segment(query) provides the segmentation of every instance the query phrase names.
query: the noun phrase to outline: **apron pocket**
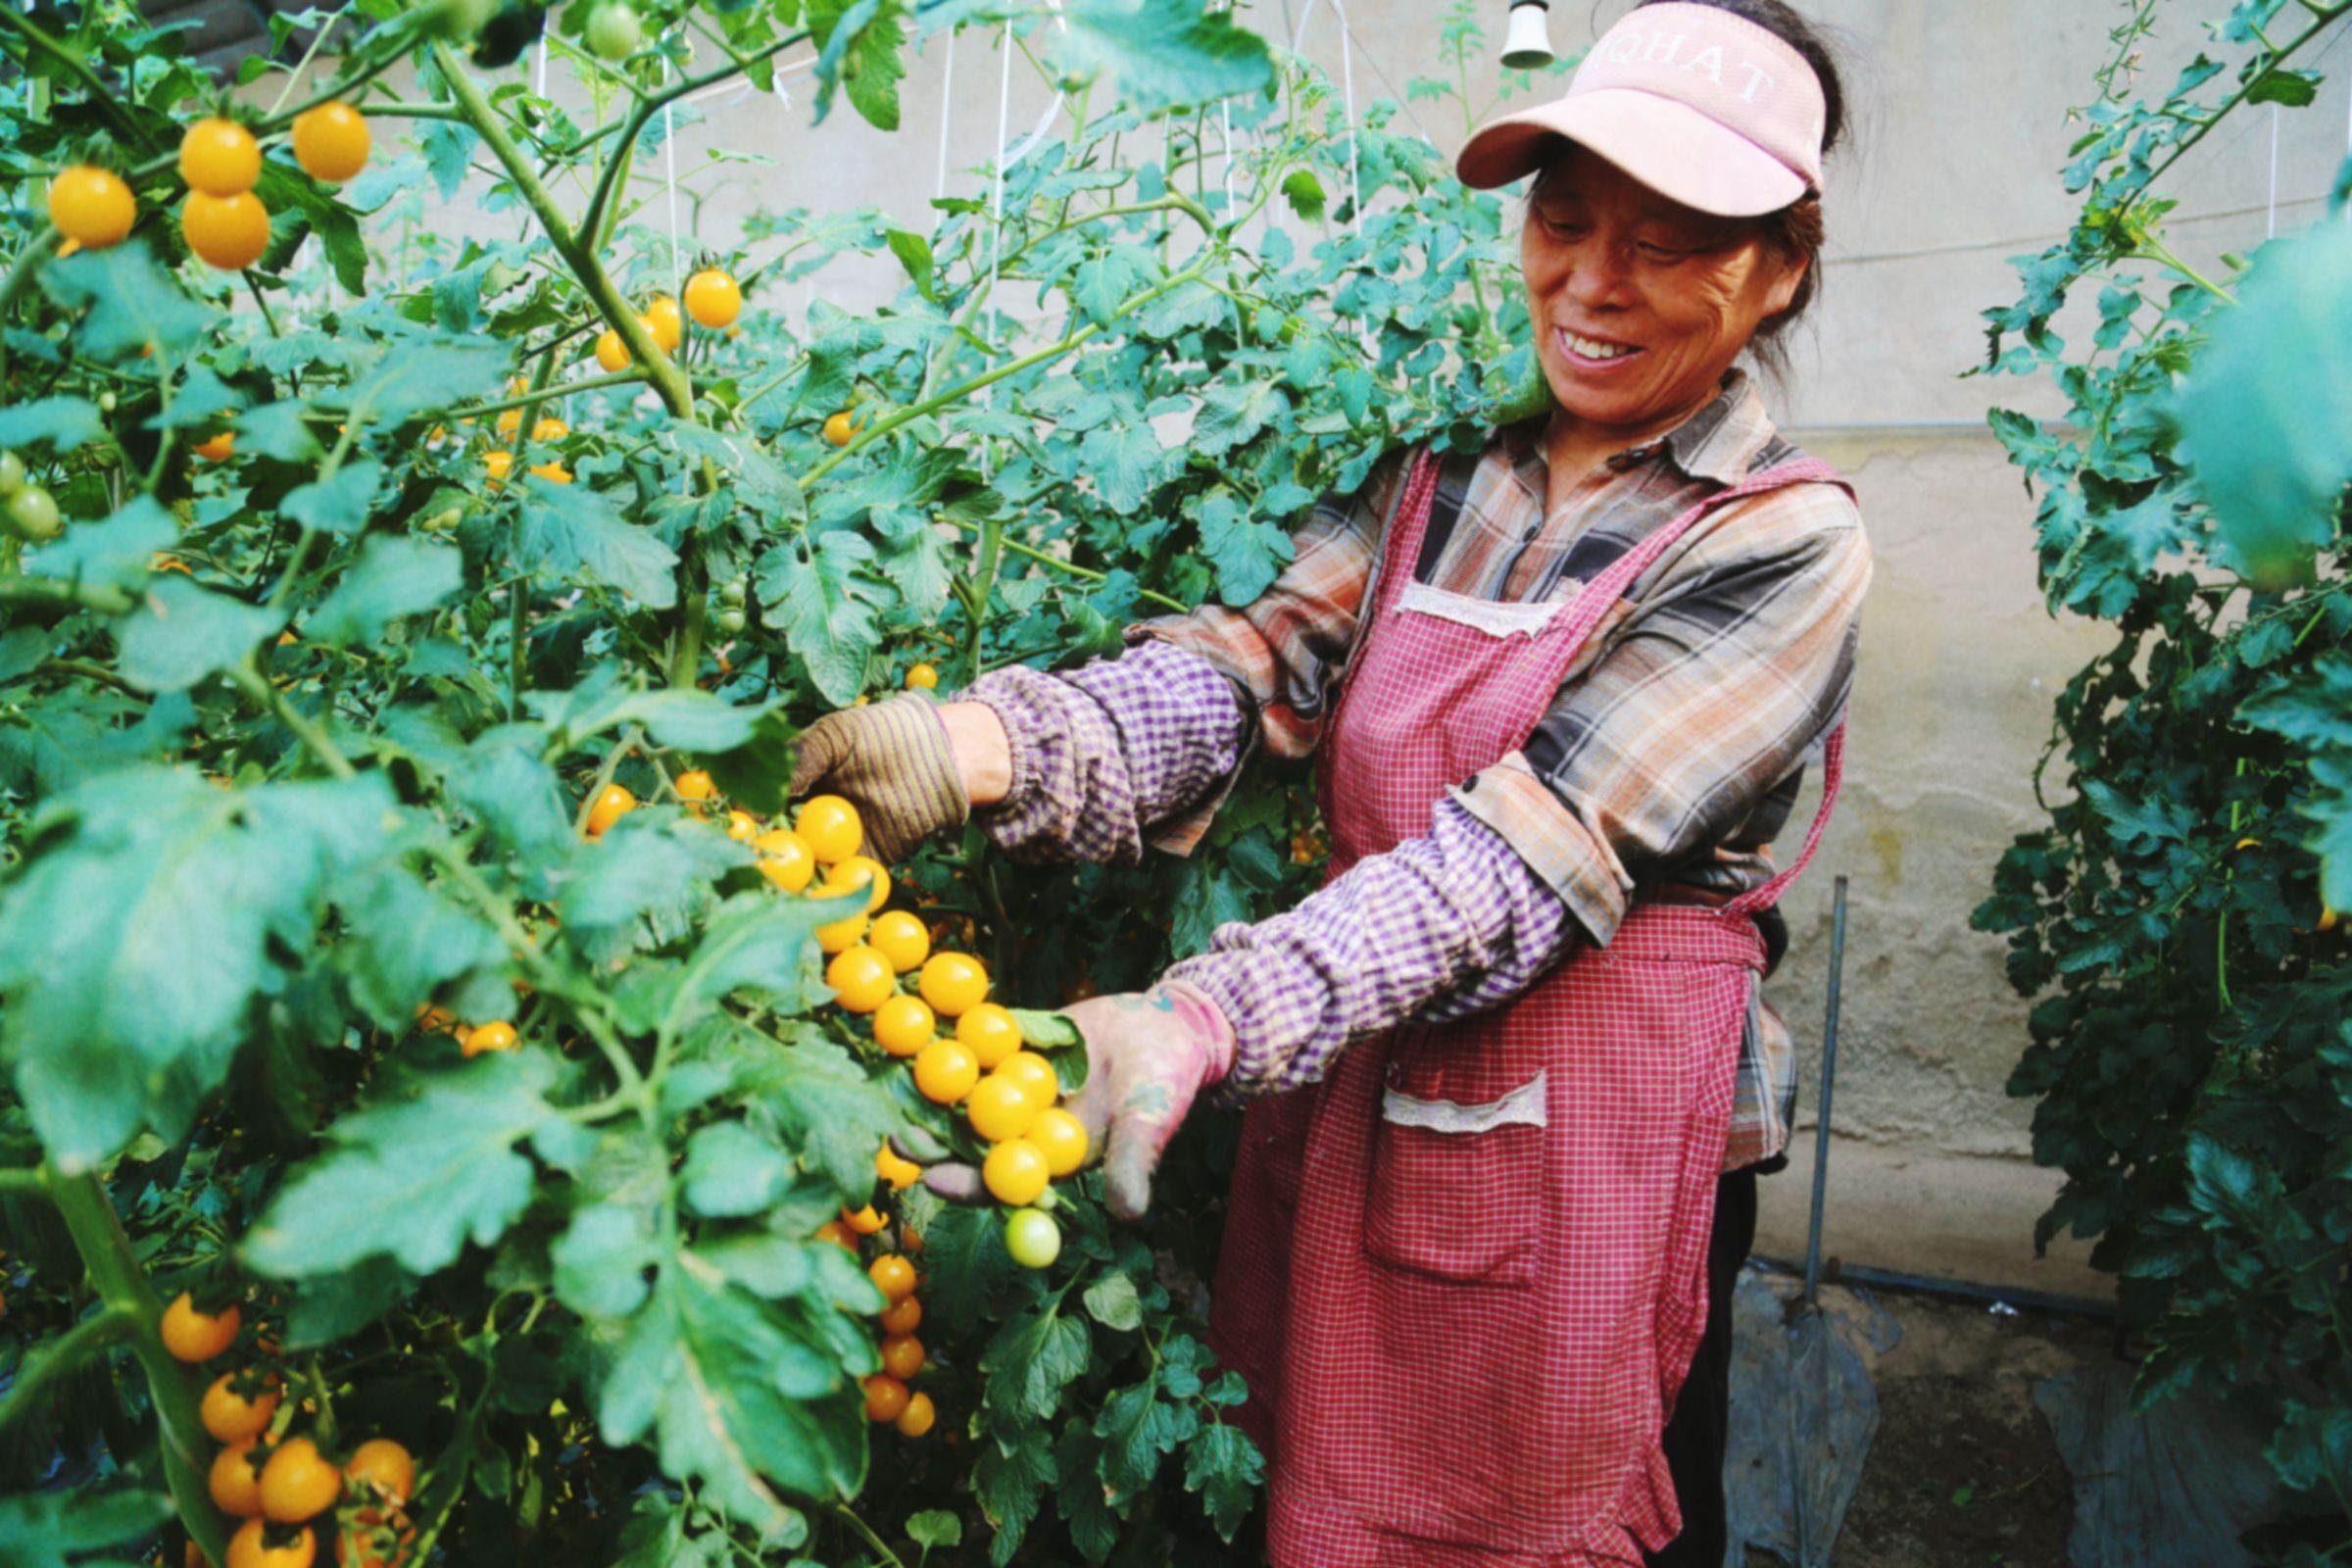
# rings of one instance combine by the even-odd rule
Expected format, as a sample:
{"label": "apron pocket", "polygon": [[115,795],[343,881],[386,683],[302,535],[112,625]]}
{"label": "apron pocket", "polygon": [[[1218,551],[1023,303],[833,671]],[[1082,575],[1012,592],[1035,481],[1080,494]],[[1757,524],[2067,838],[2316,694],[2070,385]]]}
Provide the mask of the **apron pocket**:
{"label": "apron pocket", "polygon": [[1528,1285],[1535,1277],[1542,1209],[1544,1129],[1547,1125],[1545,1073],[1498,1100],[1477,1104],[1419,1099],[1390,1088],[1384,1095],[1366,1204],[1365,1247],[1369,1255],[1388,1265],[1456,1282],[1502,1286]]}

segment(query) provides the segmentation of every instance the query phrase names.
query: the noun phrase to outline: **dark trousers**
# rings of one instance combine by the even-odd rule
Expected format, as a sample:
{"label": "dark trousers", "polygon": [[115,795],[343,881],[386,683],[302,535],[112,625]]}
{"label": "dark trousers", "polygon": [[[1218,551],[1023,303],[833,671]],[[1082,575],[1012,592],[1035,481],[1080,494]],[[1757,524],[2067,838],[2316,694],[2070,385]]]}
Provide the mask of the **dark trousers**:
{"label": "dark trousers", "polygon": [[1750,1168],[1721,1177],[1707,1258],[1708,1313],[1705,1331],[1662,1440],[1684,1523],[1682,1534],[1664,1549],[1647,1557],[1650,1568],[1723,1568],[1729,1545],[1724,1475],[1727,1453],[1729,1382],[1733,1348],[1732,1308],[1739,1273],[1753,1246],[1757,1209],[1756,1172]]}

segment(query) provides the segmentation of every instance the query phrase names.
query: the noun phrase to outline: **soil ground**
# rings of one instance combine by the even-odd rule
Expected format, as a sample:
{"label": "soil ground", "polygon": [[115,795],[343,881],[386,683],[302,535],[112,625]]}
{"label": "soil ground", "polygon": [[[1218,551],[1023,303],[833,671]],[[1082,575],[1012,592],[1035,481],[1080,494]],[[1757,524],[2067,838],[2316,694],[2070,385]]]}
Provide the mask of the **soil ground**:
{"label": "soil ground", "polygon": [[[1899,1322],[1903,1339],[1877,1363],[1882,1423],[1834,1559],[1838,1568],[2067,1568],[2073,1491],[2047,1422],[2032,1402],[2034,1384],[2110,1352],[2110,1329],[2096,1319],[1991,1311],[1985,1305],[1882,1293],[1878,1298]],[[1779,1559],[1759,1550],[1748,1557],[1751,1564],[1777,1564]]]}

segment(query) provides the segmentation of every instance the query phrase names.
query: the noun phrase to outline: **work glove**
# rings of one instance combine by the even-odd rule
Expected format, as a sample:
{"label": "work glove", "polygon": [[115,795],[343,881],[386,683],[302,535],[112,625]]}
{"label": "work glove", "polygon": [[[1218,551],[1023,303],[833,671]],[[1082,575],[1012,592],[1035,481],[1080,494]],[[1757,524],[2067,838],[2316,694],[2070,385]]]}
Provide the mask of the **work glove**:
{"label": "work glove", "polygon": [[906,694],[863,707],[840,710],[821,718],[800,734],[790,794],[799,797],[820,787],[847,798],[859,813],[872,856],[885,864],[898,864],[920,843],[943,830],[958,827],[968,818],[969,801],[944,722],[927,697]]}
{"label": "work glove", "polygon": [[[1146,992],[1088,999],[1060,1013],[1078,1029],[1088,1055],[1087,1085],[1067,1105],[1088,1130],[1090,1157],[1102,1159],[1106,1194],[1113,1215],[1126,1222],[1140,1218],[1149,1206],[1151,1182],[1168,1144],[1201,1091],[1220,1082],[1232,1066],[1236,1035],[1220,1008],[1206,994],[1184,982],[1163,982]],[[978,1170],[949,1162],[927,1168],[922,1179],[931,1190],[954,1201],[979,1201],[985,1197]]]}

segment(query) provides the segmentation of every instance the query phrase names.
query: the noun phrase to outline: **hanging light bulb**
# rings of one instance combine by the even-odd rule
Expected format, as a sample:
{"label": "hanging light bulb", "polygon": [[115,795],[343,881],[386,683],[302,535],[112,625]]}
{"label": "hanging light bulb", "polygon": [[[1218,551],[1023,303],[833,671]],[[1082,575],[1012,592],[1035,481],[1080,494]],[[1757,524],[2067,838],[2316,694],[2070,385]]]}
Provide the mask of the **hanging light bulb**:
{"label": "hanging light bulb", "polygon": [[1548,41],[1546,0],[1512,0],[1501,65],[1509,70],[1538,70],[1551,65],[1556,57]]}

